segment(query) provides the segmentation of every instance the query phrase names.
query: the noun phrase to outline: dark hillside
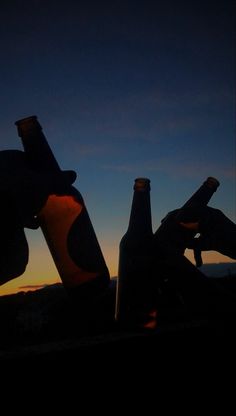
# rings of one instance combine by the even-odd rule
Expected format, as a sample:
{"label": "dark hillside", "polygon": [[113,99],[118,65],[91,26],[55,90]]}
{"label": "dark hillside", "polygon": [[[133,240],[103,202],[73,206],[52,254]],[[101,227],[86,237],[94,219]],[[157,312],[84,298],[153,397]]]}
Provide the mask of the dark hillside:
{"label": "dark hillside", "polygon": [[[89,352],[91,349],[98,352],[118,347],[120,351],[131,351],[134,346],[147,347],[151,351],[166,340],[173,339],[177,340],[204,337],[224,335],[233,337],[235,331],[236,303],[235,301],[235,316],[217,317],[211,320],[207,317],[189,316],[184,315],[178,305],[165,305],[165,317],[161,319],[159,328],[152,332],[127,331],[117,327],[114,321],[115,287],[116,280],[113,279],[109,292],[95,303],[91,303],[84,314],[74,305],[61,284],[52,285],[35,291],[4,296],[0,296],[0,326],[1,330],[0,351],[0,360],[18,359],[19,358],[56,359],[58,355],[72,359],[78,349]],[[236,274],[219,278],[211,278],[212,282],[216,282],[218,287],[222,292],[236,297]],[[224,309],[224,304],[221,299],[220,307]]]}

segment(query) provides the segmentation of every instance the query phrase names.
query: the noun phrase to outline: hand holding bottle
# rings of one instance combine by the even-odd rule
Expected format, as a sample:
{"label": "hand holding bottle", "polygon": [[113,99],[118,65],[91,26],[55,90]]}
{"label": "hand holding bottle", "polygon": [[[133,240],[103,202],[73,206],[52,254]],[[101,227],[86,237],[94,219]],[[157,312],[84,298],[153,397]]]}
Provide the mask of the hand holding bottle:
{"label": "hand holding bottle", "polygon": [[24,231],[24,227],[35,229],[39,226],[37,218],[37,214],[45,203],[50,193],[64,193],[66,188],[73,182],[76,176],[74,172],[70,171],[61,172],[55,175],[48,172],[43,174],[30,169],[27,164],[24,152],[17,150],[5,150],[0,152],[0,183],[1,199],[0,212],[1,234],[0,273],[0,285],[23,274],[27,266],[29,253],[27,240]]}
{"label": "hand holding bottle", "polygon": [[[223,212],[217,209],[210,207],[205,207],[201,214],[197,229],[197,233],[200,233],[199,237],[193,239],[189,241],[188,248],[193,249],[195,253],[199,253],[202,251],[207,251],[212,250],[216,251],[233,259],[236,259],[236,224],[229,219]],[[186,228],[189,225],[185,223],[181,225]]]}
{"label": "hand holding bottle", "polygon": [[[209,201],[219,185],[218,180],[212,177],[208,177],[200,187],[181,208],[170,212],[162,221],[161,225],[154,234],[154,242],[157,249],[161,249],[174,254],[184,254],[185,249],[189,247],[193,239],[198,232],[199,222],[203,216],[205,211],[204,211]],[[195,251],[195,257],[197,265],[200,265],[201,260],[199,251]]]}
{"label": "hand holding bottle", "polygon": [[37,172],[29,167],[24,152],[19,150],[6,150],[0,152],[0,187],[2,198],[2,209],[6,206],[5,210],[6,214],[10,206],[15,215],[11,215],[11,222],[17,221],[19,226],[30,228],[38,228],[36,216],[45,203],[49,195],[53,193],[60,195],[68,191],[68,187],[76,180],[76,173],[73,171],[43,172]]}
{"label": "hand holding bottle", "polygon": [[[60,184],[59,189],[52,191],[37,214],[38,221],[43,233],[65,288],[71,293],[84,298],[86,292],[90,297],[92,292],[96,294],[100,292],[109,285],[110,279],[109,272],[81,194],[77,189],[70,185],[75,179],[75,173],[63,174],[45,135],[44,134],[36,116],[32,116],[19,120],[15,123],[24,148],[26,160],[30,169],[34,170],[36,174],[49,176],[52,180],[53,184]],[[65,178],[62,182],[56,178]],[[67,185],[67,178],[71,182]],[[60,191],[64,187],[63,191],[60,195]]]}

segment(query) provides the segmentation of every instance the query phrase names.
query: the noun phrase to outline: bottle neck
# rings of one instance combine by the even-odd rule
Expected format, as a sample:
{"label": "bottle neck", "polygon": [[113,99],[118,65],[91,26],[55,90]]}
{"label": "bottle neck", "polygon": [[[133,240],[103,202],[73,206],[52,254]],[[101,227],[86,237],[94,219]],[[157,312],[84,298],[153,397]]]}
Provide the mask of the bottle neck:
{"label": "bottle neck", "polygon": [[191,221],[198,221],[201,210],[205,208],[219,185],[219,182],[215,178],[209,177],[193,195],[189,199],[180,209],[176,216],[176,220],[188,222],[191,218]]}
{"label": "bottle neck", "polygon": [[42,128],[38,121],[36,116],[32,116],[25,119],[20,120],[15,123],[18,129],[18,133],[21,139],[29,165],[35,170],[40,171],[49,172],[54,171],[59,171],[60,168],[49,145],[45,136],[42,131]]}
{"label": "bottle neck", "polygon": [[219,185],[219,183],[215,178],[209,177],[184,205],[183,204],[183,209],[192,207],[193,206],[201,205],[202,206],[206,206]]}
{"label": "bottle neck", "polygon": [[152,224],[151,213],[150,194],[150,190],[134,190],[134,192],[132,204],[130,217],[129,224],[127,232],[139,235],[139,234],[146,235],[152,234]]}

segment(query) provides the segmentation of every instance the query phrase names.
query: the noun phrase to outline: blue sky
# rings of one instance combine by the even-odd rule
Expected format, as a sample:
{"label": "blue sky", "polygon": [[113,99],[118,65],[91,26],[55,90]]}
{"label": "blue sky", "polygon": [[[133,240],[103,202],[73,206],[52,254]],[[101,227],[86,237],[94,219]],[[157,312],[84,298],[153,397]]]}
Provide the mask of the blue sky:
{"label": "blue sky", "polygon": [[[82,5],[78,1],[4,0],[0,4],[1,18],[0,32],[1,54],[0,78],[1,82],[0,149],[22,148],[14,124],[16,120],[33,114],[37,115],[52,148],[62,168],[75,170],[79,176],[75,184],[83,195],[96,232],[112,275],[116,273],[119,241],[127,227],[131,205],[133,181],[138,176],[150,177],[153,224],[154,231],[167,211],[180,207],[201,184],[207,176],[216,176],[221,184],[210,204],[223,210],[232,220],[236,221],[235,167],[236,163],[235,124],[235,36],[234,29],[235,13],[233,2],[141,1],[87,2]],[[25,276],[15,279],[14,286],[32,282],[55,280],[56,272],[49,256],[44,269],[36,279],[38,268],[37,262],[39,258],[47,259],[47,251],[39,232],[28,232],[31,248],[31,258],[29,268]]]}

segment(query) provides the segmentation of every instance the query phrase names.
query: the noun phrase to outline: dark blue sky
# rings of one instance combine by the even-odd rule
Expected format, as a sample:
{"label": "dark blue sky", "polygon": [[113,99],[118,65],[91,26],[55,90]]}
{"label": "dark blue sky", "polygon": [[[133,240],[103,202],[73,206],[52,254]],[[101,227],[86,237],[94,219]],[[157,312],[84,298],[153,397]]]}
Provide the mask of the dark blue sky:
{"label": "dark blue sky", "polygon": [[[29,115],[36,114],[62,168],[76,170],[78,177],[76,184],[84,196],[88,209],[108,263],[114,272],[116,266],[119,241],[127,226],[132,195],[133,179],[138,176],[146,176],[151,179],[152,191],[153,229],[157,227],[167,211],[181,206],[209,175],[217,177],[222,184],[211,202],[236,221],[235,168],[235,10],[232,1],[217,2],[211,1],[93,1],[6,1],[2,0],[0,5],[1,19],[0,31],[1,57],[0,77],[1,83],[0,143],[2,149],[22,147],[14,125],[15,120]],[[37,237],[34,233],[33,240],[36,244]]]}

